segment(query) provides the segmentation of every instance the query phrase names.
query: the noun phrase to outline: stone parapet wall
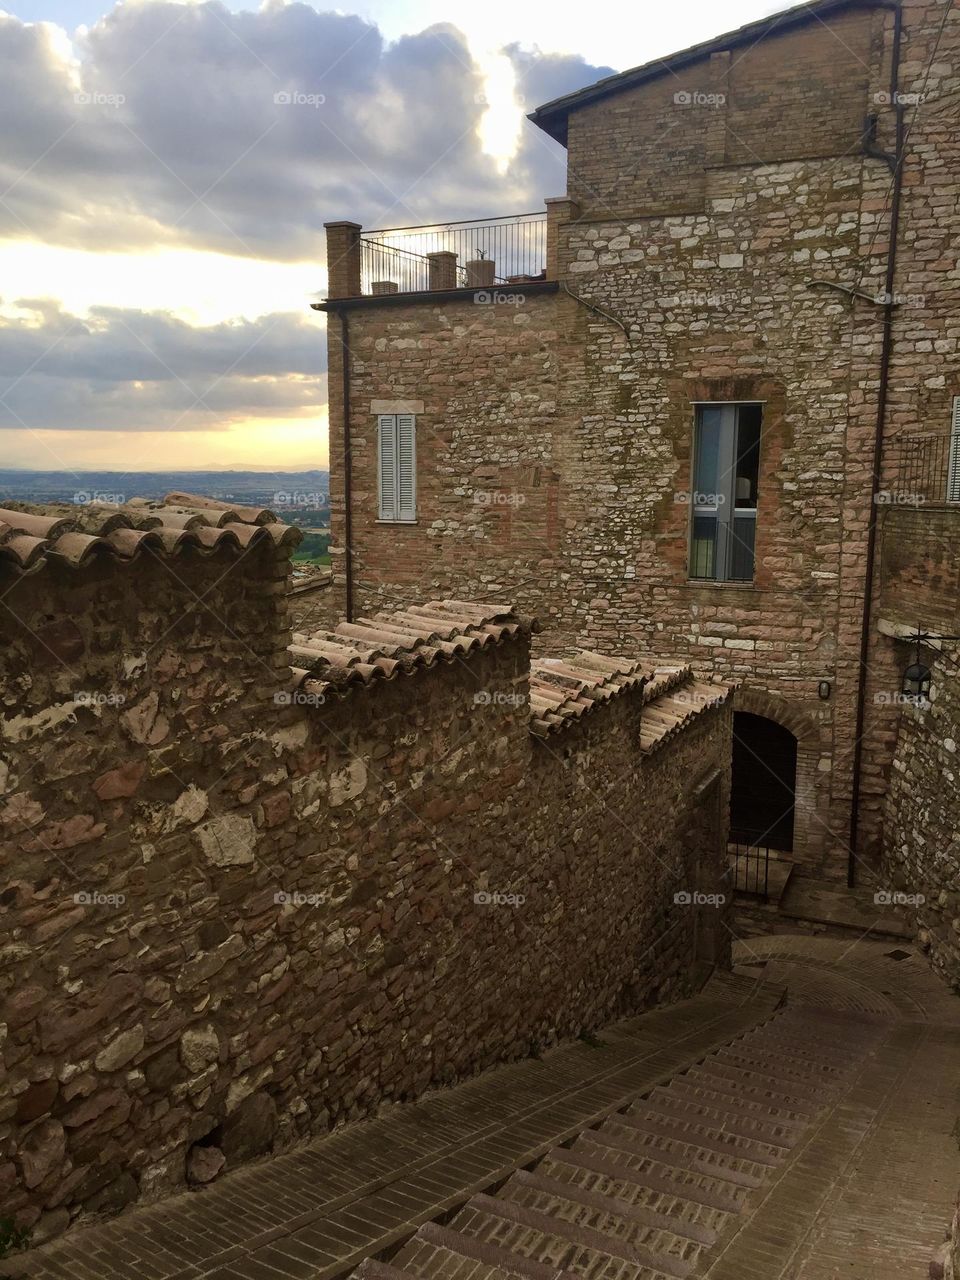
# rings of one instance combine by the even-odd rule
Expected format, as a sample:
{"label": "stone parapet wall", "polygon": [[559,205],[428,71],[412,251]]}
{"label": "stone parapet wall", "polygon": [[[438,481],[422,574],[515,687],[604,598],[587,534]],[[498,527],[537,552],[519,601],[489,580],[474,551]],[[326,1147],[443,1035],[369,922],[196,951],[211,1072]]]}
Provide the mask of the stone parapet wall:
{"label": "stone parapet wall", "polygon": [[708,965],[727,959],[722,913],[708,898],[723,891],[730,741],[730,703],[706,708],[649,755],[641,751],[642,682],[541,741],[529,733],[529,627],[467,654],[339,695],[320,679],[290,684],[286,549],[257,541],[247,552],[146,556],[124,567],[95,560],[72,571],[53,563],[34,575],[3,582],[3,762],[0,1005],[4,1083],[0,1096],[0,1198],[7,1212],[44,1239],[79,1218],[159,1195],[398,1101],[689,990]]}

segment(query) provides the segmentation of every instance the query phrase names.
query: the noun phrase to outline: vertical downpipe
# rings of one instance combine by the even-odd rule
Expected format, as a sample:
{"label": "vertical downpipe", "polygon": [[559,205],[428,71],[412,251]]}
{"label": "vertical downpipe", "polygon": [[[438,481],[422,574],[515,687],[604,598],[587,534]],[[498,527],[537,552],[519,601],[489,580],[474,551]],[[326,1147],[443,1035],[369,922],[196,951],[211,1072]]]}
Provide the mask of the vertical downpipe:
{"label": "vertical downpipe", "polygon": [[859,660],[850,826],[848,844],[847,886],[855,888],[860,805],[862,788],[862,743],[865,721],[866,688],[877,537],[877,495],[880,489],[884,427],[886,419],[894,308],[893,302],[904,161],[904,106],[900,103],[898,86],[902,33],[902,9],[897,3],[894,8],[894,36],[891,66],[890,96],[896,113],[896,137],[886,273],[877,411],[872,467],[872,476],[865,573],[865,582]]}
{"label": "vertical downpipe", "polygon": [[345,613],[347,622],[353,622],[353,563],[352,540],[352,470],[350,402],[350,360],[348,311],[345,307],[340,313],[341,328],[343,435],[344,552],[345,582]]}

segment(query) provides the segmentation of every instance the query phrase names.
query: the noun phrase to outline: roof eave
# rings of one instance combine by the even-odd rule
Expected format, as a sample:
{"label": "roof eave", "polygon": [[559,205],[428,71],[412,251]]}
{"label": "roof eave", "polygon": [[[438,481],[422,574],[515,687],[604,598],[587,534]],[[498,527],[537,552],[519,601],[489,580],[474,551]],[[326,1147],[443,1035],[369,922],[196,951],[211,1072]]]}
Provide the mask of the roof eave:
{"label": "roof eave", "polygon": [[819,0],[819,2],[802,4],[764,18],[668,56],[601,80],[594,84],[543,104],[526,117],[562,145],[567,146],[567,117],[570,112],[598,100],[679,70],[712,54],[755,41],[774,31],[780,34],[836,10],[849,9],[900,8],[899,0]]}

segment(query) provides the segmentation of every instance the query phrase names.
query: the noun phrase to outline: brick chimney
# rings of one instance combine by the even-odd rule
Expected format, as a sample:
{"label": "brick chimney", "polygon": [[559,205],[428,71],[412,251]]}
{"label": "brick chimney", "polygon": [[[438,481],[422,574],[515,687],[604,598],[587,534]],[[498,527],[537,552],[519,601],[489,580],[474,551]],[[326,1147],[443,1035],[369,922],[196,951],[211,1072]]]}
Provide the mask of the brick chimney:
{"label": "brick chimney", "polygon": [[429,264],[429,287],[430,291],[449,290],[457,288],[457,254],[451,251],[440,251],[426,254]]}

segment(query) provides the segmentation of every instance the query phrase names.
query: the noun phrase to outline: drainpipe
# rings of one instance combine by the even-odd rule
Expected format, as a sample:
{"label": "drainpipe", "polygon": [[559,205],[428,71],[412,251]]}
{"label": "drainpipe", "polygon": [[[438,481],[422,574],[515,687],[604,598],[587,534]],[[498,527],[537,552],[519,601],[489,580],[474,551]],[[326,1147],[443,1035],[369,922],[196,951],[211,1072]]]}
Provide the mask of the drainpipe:
{"label": "drainpipe", "polygon": [[865,154],[885,159],[891,166],[893,175],[883,317],[876,424],[873,455],[870,512],[868,527],[864,595],[859,658],[851,810],[848,844],[847,886],[855,887],[860,804],[862,789],[862,743],[865,721],[866,677],[869,648],[878,523],[877,495],[880,487],[883,442],[888,396],[888,385],[893,336],[894,290],[904,162],[904,106],[898,100],[898,87],[902,37],[902,9],[898,4],[878,6],[891,9],[894,14],[894,32],[891,64],[890,97],[896,113],[896,150],[892,155],[880,151],[872,142],[864,146]]}
{"label": "drainpipe", "polygon": [[353,622],[352,497],[351,421],[350,414],[350,360],[348,311],[345,307],[340,313],[341,331],[342,393],[343,415],[343,471],[344,527],[345,612],[347,622]]}

